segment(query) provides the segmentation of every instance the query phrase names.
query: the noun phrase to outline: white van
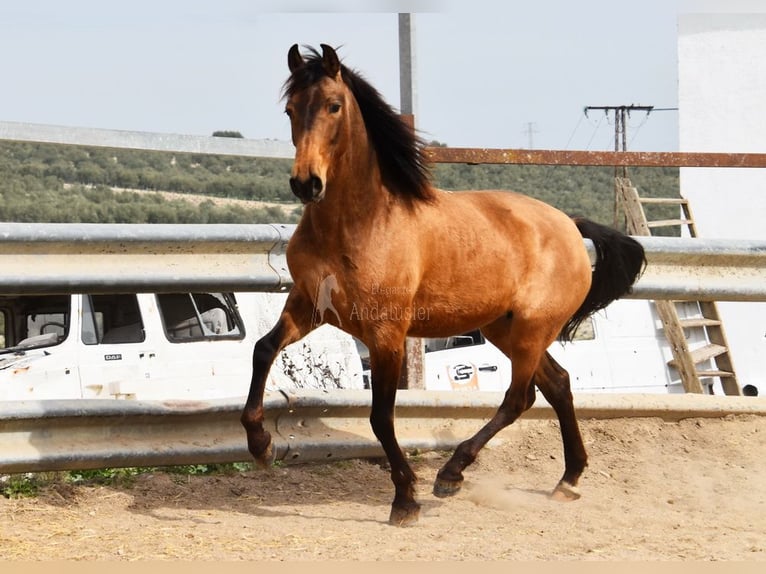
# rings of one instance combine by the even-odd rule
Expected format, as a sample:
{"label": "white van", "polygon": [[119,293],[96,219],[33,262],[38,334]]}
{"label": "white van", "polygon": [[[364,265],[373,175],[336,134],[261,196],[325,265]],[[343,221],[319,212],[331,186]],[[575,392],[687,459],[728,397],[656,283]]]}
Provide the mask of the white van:
{"label": "white van", "polygon": [[[199,400],[245,396],[248,392],[254,342],[273,326],[284,303],[285,294],[257,293],[204,293],[142,294],[129,293],[95,295],[0,295],[0,400],[96,398],[152,400],[186,399]],[[361,365],[352,337],[330,327],[322,327],[281,354],[272,368],[267,388],[362,388]]]}
{"label": "white van", "polygon": [[[685,393],[679,372],[669,364],[674,357],[654,306],[650,301],[625,299],[614,302],[604,310],[592,316],[580,326],[573,342],[564,344],[556,342],[547,350],[569,372],[572,391],[594,393]],[[507,357],[476,331],[459,337],[425,340],[425,388],[431,390],[466,390],[505,391],[510,380],[511,364]],[[725,394],[718,378],[702,379],[704,392],[721,395]],[[692,348],[707,344],[702,334],[690,337],[689,342]],[[679,310],[691,317],[698,313],[696,305],[690,302]],[[708,362],[708,369],[713,369],[713,362]]]}
{"label": "white van", "polygon": [[[673,357],[659,318],[650,300],[618,300],[582,323],[573,342],[564,344],[556,342],[547,350],[569,372],[572,391],[594,393],[683,393],[684,389],[678,372],[667,364]],[[505,392],[510,382],[512,367],[510,360],[477,330],[453,337],[424,339],[424,389],[429,390],[482,391]],[[368,350],[358,343],[364,369],[365,384],[368,384],[369,372]],[[704,381],[707,391],[723,395],[720,383],[711,379]]]}
{"label": "white van", "polygon": [[[181,293],[175,294],[40,295],[0,296],[0,400],[95,398],[166,400],[178,399],[197,400],[246,396],[249,386],[253,344],[274,325],[287,295],[271,293]],[[569,371],[573,392],[684,393],[678,373],[667,364],[673,357],[652,303],[642,300],[620,300],[584,323],[572,344],[554,343],[548,351]],[[324,326],[288,348],[275,360],[266,389],[360,389],[369,387],[368,351],[360,342],[331,326]],[[424,340],[424,389],[438,391],[505,391],[511,379],[511,362],[478,331],[451,337]],[[723,395],[710,380],[708,390]]]}

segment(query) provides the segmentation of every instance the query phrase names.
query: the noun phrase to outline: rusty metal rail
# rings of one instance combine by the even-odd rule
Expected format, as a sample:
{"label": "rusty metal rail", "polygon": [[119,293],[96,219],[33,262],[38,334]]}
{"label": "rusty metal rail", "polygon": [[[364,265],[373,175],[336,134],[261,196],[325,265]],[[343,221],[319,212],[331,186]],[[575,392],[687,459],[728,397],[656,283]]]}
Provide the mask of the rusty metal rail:
{"label": "rusty metal rail", "polygon": [[[250,157],[293,158],[294,148],[289,142],[269,140],[256,140],[153,133],[0,121],[0,140],[33,142],[118,148]],[[428,147],[425,153],[435,163],[554,165],[668,167],[711,167],[756,168],[766,167],[766,153],[656,152],[634,152],[588,151]]]}
{"label": "rusty metal rail", "polygon": [[429,160],[435,163],[494,164],[608,166],[661,167],[719,167],[742,168],[766,168],[766,153],[717,153],[695,152],[625,152],[603,151],[528,150],[521,149],[460,148],[430,147],[426,149]]}

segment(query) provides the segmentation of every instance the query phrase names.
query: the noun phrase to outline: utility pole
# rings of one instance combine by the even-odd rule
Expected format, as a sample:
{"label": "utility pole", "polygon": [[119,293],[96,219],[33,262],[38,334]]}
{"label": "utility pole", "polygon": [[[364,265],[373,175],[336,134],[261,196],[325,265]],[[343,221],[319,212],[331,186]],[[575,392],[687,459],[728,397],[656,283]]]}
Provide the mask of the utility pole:
{"label": "utility pole", "polygon": [[398,13],[399,52],[400,92],[400,114],[414,129],[415,103],[415,68],[414,45],[414,26],[412,14],[406,13]]}
{"label": "utility pole", "polygon": [[[608,118],[609,112],[614,112],[614,124],[615,128],[614,135],[614,151],[627,151],[627,119],[632,111],[637,111],[644,112],[648,115],[654,110],[654,106],[626,105],[621,106],[588,106],[584,108],[584,112],[587,118],[589,111],[604,111]],[[627,179],[627,166],[618,167],[616,165],[614,169],[615,185],[614,204],[613,219],[614,227],[617,227],[619,218],[617,202],[617,193],[616,178],[620,176],[620,169],[622,172],[622,177]]]}
{"label": "utility pole", "polygon": [[528,141],[528,149],[534,149],[534,145],[533,138],[534,134],[540,132],[536,128],[536,122],[527,122],[523,131],[527,135]]}
{"label": "utility pole", "polygon": [[[416,98],[415,77],[414,26],[412,14],[406,13],[398,13],[399,50],[400,90],[400,114],[403,120],[408,123],[413,130],[415,129],[415,102]],[[424,343],[422,338],[406,337],[405,344],[402,370],[398,384],[399,388],[412,389],[425,389]]]}
{"label": "utility pole", "polygon": [[654,106],[626,105],[621,106],[588,106],[584,108],[584,112],[587,118],[589,112],[597,110],[603,111],[608,115],[610,111],[615,113],[615,136],[614,134],[615,151],[627,151],[627,135],[626,131],[627,119],[631,111],[640,111],[644,112],[648,115],[654,110]]}

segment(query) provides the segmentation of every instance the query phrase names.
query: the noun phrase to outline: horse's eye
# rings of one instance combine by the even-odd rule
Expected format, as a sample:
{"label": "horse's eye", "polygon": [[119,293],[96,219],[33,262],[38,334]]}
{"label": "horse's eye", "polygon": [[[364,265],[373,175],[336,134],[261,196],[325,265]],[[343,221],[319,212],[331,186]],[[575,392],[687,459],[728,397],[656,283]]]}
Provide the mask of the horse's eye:
{"label": "horse's eye", "polygon": [[285,113],[288,117],[292,119],[293,115],[293,114],[292,110],[288,108],[289,109],[285,109]]}
{"label": "horse's eye", "polygon": [[329,113],[334,114],[338,113],[339,112],[341,108],[341,104],[337,103],[333,103],[329,104],[328,109]]}

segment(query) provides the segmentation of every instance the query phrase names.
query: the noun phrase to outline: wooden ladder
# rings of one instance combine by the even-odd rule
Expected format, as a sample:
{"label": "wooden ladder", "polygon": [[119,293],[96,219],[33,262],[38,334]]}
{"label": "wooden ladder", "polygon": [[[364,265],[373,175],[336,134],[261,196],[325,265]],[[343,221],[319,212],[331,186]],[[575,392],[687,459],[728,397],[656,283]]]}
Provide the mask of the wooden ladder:
{"label": "wooden ladder", "polygon": [[[742,395],[733,364],[723,325],[715,301],[670,301],[658,300],[653,302],[663,325],[664,331],[671,348],[673,358],[667,365],[677,370],[685,391],[691,393],[712,393],[712,384],[703,386],[702,379],[718,378],[726,395]],[[626,217],[628,233],[641,236],[651,236],[654,229],[673,226],[686,227],[691,237],[698,236],[689,201],[684,198],[655,198],[641,197],[628,178],[616,177],[615,182],[618,202],[622,207]],[[650,204],[679,206],[678,218],[648,221],[644,207]]]}

